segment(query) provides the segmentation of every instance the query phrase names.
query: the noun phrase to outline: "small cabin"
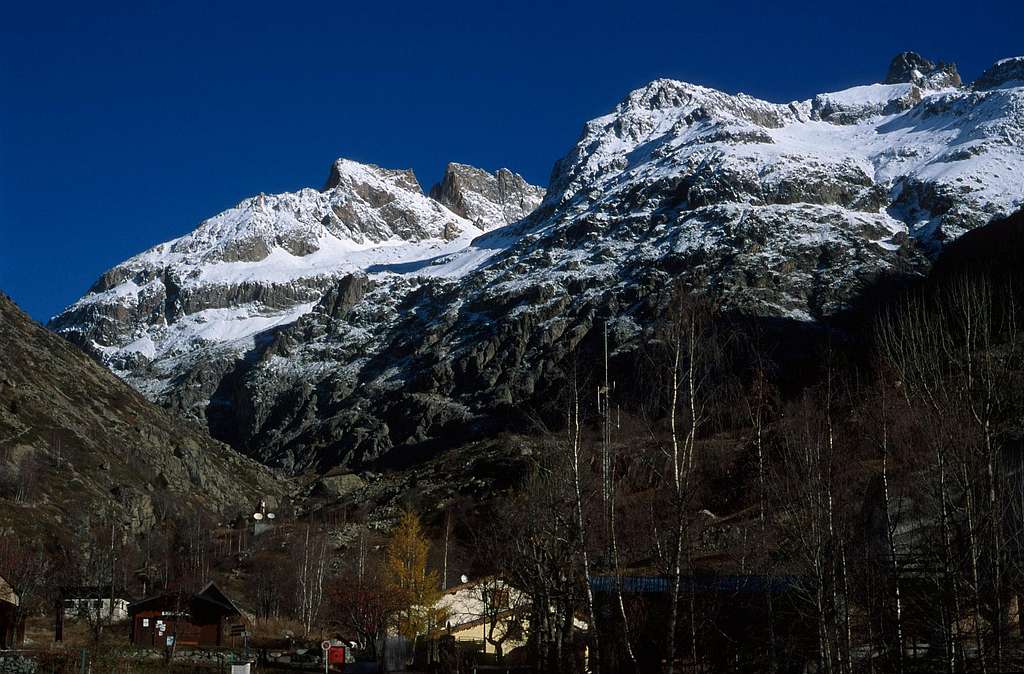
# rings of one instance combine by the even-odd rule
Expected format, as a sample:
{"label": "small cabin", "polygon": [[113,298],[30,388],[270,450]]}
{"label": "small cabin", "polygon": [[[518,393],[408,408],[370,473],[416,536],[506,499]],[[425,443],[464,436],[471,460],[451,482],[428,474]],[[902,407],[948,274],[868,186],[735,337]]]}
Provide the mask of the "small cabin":
{"label": "small cabin", "polygon": [[144,599],[129,605],[128,610],[130,621],[130,640],[134,646],[142,648],[165,648],[173,644],[177,647],[217,648],[234,645],[239,638],[238,634],[251,625],[251,616],[238,606],[212,582],[195,594],[178,591],[165,593]]}
{"label": "small cabin", "polygon": [[17,648],[24,640],[24,632],[25,626],[23,617],[19,609],[20,601],[18,596],[6,580],[0,577],[0,649]]}

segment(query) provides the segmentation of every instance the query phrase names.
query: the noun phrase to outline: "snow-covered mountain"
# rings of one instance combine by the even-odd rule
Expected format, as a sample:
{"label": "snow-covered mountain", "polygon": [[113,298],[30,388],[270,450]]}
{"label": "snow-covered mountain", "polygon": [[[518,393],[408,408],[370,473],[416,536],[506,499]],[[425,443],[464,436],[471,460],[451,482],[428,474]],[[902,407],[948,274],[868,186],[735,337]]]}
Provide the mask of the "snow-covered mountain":
{"label": "snow-covered mountain", "polygon": [[270,463],[295,468],[369,460],[397,447],[427,443],[484,425],[560,382],[567,357],[598,321],[608,318],[615,347],[627,350],[658,312],[668,287],[680,282],[742,313],[814,321],[837,313],[882,273],[920,273],[944,242],[1024,204],[1024,57],[1000,61],[971,86],[963,86],[954,68],[907,53],[895,57],[885,81],[781,104],[670,80],[658,80],[629,94],[611,113],[588,122],[574,148],[556,164],[543,202],[528,214],[542,193],[509,172],[492,174],[454,164],[428,199],[411,174],[338,161],[324,191],[256,197],[202,224],[193,234],[149,250],[106,273],[88,294],[54,320],[51,327],[88,347],[149,397],[208,421],[214,434]]}
{"label": "snow-covered mountain", "polygon": [[310,310],[332,280],[373,265],[435,257],[462,249],[483,230],[424,195],[412,171],[389,170],[340,159],[333,164],[325,189],[253,197],[207,220],[186,236],[156,246],[105,272],[87,294],[54,321],[61,333],[88,332],[87,344],[118,369],[130,369],[137,363],[191,352],[195,345],[251,342],[251,337],[276,325],[288,323]]}

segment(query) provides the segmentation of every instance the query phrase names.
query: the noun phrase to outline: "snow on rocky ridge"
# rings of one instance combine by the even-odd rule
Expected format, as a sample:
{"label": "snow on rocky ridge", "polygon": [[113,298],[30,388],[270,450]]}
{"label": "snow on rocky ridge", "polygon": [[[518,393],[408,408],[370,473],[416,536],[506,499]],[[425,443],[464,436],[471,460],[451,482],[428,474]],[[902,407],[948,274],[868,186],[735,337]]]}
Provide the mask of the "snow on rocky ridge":
{"label": "snow on rocky ridge", "polygon": [[92,339],[86,344],[114,363],[120,358],[133,362],[140,356],[151,359],[188,351],[201,344],[236,343],[239,349],[251,348],[251,337],[309,311],[328,280],[375,265],[431,258],[463,249],[483,230],[424,195],[412,171],[396,171],[339,159],[333,165],[325,189],[252,197],[200,224],[192,233],[147,250],[103,274],[86,295],[53,321],[59,331],[69,333],[87,325]]}
{"label": "snow on rocky ridge", "polygon": [[625,349],[656,310],[664,289],[678,281],[719,298],[725,306],[748,313],[811,320],[834,315],[881,273],[919,273],[946,240],[1024,205],[1024,88],[1019,59],[1002,60],[971,86],[962,86],[954,68],[905,53],[895,58],[885,81],[782,105],[672,80],[658,80],[629,94],[612,112],[587,123],[576,146],[557,164],[541,206],[526,216],[543,192],[505,177],[454,164],[429,200],[411,174],[338,160],[324,190],[253,198],[203,223],[194,233],[141,254],[106,273],[86,296],[52,321],[53,328],[88,347],[149,396],[208,421],[214,433],[269,462],[292,468],[369,460],[397,446],[428,441],[454,429],[477,426],[495,410],[535,395],[561,376],[561,362],[601,315],[612,316],[613,339]]}

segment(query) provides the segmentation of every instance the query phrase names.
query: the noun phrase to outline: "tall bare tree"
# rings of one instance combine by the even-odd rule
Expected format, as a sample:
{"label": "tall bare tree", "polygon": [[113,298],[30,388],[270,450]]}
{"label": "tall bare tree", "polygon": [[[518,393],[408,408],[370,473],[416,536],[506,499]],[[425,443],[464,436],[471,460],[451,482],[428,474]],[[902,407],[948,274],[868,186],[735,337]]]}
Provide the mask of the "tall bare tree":
{"label": "tall bare tree", "polygon": [[[670,514],[664,541],[656,544],[669,579],[669,618],[666,625],[665,666],[669,674],[675,671],[678,654],[677,639],[684,578],[690,570],[692,540],[688,536],[690,517],[694,510],[695,482],[698,463],[697,450],[700,435],[713,417],[716,397],[725,379],[722,363],[722,337],[717,333],[715,312],[708,303],[677,288],[671,295],[665,316],[655,333],[655,339],[650,349],[651,382],[660,395],[654,395],[655,416],[661,409],[667,419],[667,440],[660,448],[664,489]],[[693,592],[689,592],[689,649],[694,662],[699,662],[696,607]]]}

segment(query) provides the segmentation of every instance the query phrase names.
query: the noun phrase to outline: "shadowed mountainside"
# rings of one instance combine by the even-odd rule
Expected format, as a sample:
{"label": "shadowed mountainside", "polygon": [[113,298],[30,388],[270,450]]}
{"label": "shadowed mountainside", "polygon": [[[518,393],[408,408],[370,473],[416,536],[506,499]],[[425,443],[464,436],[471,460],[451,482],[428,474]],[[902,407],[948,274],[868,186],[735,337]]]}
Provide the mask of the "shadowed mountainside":
{"label": "shadowed mountainside", "polygon": [[0,507],[0,526],[27,529],[59,527],[70,518],[101,512],[116,511],[132,530],[143,531],[154,523],[154,502],[164,500],[181,510],[197,508],[223,513],[245,508],[261,497],[278,498],[288,486],[268,470],[217,441],[195,424],[183,421],[155,405],[67,341],[36,324],[4,294],[0,293],[0,434]]}

